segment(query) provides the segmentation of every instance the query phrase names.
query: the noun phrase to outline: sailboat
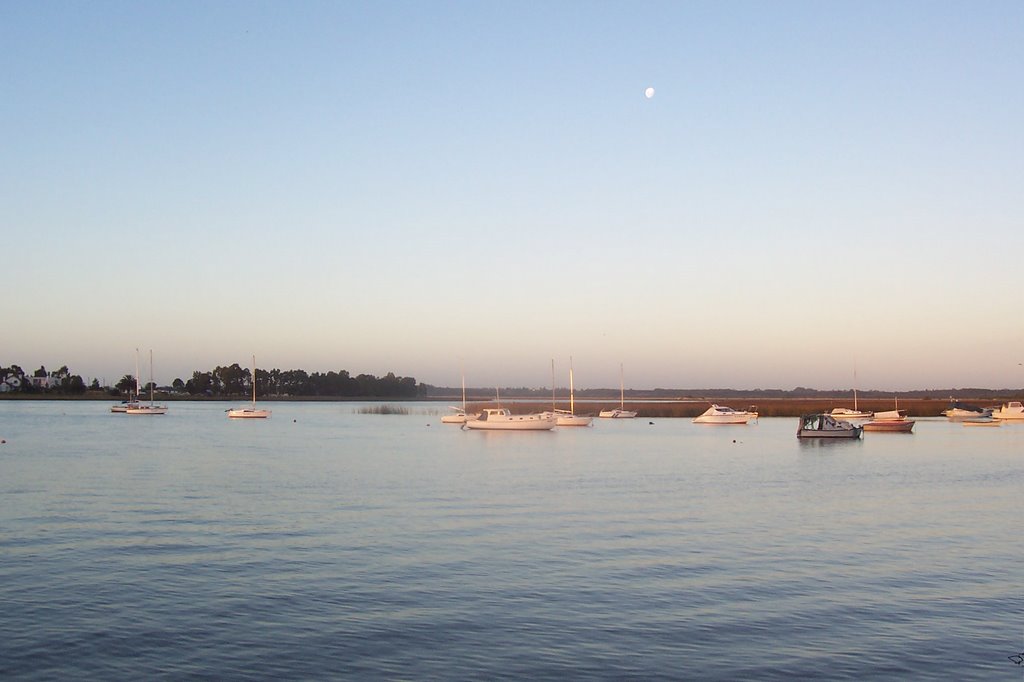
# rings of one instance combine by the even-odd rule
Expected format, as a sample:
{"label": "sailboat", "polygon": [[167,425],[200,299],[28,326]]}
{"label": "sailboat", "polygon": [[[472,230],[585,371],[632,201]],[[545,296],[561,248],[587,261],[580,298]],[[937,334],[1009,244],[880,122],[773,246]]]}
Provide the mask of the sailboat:
{"label": "sailboat", "polygon": [[442,416],[441,421],[443,423],[463,424],[467,421],[466,402],[466,393],[464,372],[462,372],[462,408],[454,407],[455,406],[449,408],[455,413]]}
{"label": "sailboat", "polygon": [[570,407],[569,411],[562,410],[555,408],[554,401],[554,362],[552,359],[552,386],[553,400],[552,405],[556,420],[556,426],[591,426],[593,417],[589,416],[581,416],[575,414],[572,358],[570,356],[570,369],[569,373],[570,385]]}
{"label": "sailboat", "polygon": [[152,352],[150,349],[150,400],[148,405],[139,404],[127,408],[126,414],[135,415],[162,415],[167,413],[168,408],[163,405],[155,405],[154,400],[153,363]]}
{"label": "sailboat", "polygon": [[876,412],[872,421],[868,422],[863,425],[865,431],[877,431],[898,432],[911,433],[915,423],[914,420],[908,419],[905,410],[898,409],[898,397],[894,397],[894,409],[889,411]]}
{"label": "sailboat", "polygon": [[854,405],[853,409],[842,407],[833,408],[830,414],[833,418],[843,420],[870,419],[873,417],[873,413],[869,411],[859,411],[857,403],[857,374],[855,366],[854,371],[854,384],[853,391]]}
{"label": "sailboat", "polygon": [[624,408],[624,391],[623,368],[620,362],[620,408],[609,410],[604,410],[599,413],[599,417],[604,418],[634,418],[638,415],[636,411],[626,411]]}
{"label": "sailboat", "polygon": [[130,389],[128,399],[112,406],[109,410],[113,413],[127,413],[128,409],[140,406],[139,399],[140,394],[139,375],[138,348],[136,359],[135,386],[134,395]]}
{"label": "sailboat", "polygon": [[[544,412],[519,415],[512,415],[509,409],[501,407],[494,408],[484,408],[479,414],[467,419],[462,426],[463,429],[476,430],[527,430],[531,431],[552,430],[556,425],[556,418],[552,414]],[[497,404],[500,405],[500,392],[496,389]]]}
{"label": "sailboat", "polygon": [[252,387],[252,402],[250,407],[241,407],[227,410],[227,416],[230,418],[268,418],[271,414],[271,410],[256,408],[256,368],[255,357],[253,354],[252,361],[252,375],[251,379]]}

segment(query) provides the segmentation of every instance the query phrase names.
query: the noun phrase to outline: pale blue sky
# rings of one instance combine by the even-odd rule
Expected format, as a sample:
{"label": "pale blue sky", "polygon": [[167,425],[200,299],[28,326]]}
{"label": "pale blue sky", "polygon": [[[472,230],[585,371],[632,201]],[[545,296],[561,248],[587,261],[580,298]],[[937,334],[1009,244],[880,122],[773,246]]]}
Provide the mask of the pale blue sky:
{"label": "pale blue sky", "polygon": [[0,365],[60,367],[111,381],[134,370],[134,348],[154,349],[158,382],[256,356],[259,367],[414,376],[424,383],[458,385],[461,365],[470,385],[546,386],[553,357],[563,386],[572,354],[578,387],[617,386],[622,362],[628,387],[849,387],[856,364],[861,389],[1023,386],[1020,254],[1024,245],[1024,2],[466,2],[8,2],[0,5],[0,212],[5,244]]}

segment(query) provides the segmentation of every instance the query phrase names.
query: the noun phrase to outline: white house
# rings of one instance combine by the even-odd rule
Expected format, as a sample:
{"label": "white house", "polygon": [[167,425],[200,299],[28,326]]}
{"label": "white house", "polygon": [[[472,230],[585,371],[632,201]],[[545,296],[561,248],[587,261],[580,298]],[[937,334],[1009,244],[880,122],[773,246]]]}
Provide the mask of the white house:
{"label": "white house", "polygon": [[15,375],[11,375],[0,381],[0,393],[3,393],[20,390],[22,383],[21,378]]}

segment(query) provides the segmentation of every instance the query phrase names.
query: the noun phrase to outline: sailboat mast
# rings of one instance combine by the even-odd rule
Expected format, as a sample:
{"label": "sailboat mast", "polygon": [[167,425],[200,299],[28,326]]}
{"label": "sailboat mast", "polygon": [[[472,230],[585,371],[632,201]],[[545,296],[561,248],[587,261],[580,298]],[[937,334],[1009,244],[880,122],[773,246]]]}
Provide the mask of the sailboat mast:
{"label": "sailboat mast", "polygon": [[139,358],[139,350],[140,349],[136,348],[136,362],[135,385],[135,401],[139,400],[141,397],[140,391],[141,391],[140,379]]}
{"label": "sailboat mast", "polygon": [[854,385],[854,410],[858,412],[857,397],[857,382],[858,384],[856,364],[855,362],[854,372],[854,376],[855,380]]}
{"label": "sailboat mast", "polygon": [[551,362],[552,390],[552,412],[556,411],[555,385],[555,375],[554,360],[552,357]]}
{"label": "sailboat mast", "polygon": [[153,359],[152,348],[150,351],[150,406],[152,407],[154,403],[154,393],[153,370]]}
{"label": "sailboat mast", "polygon": [[252,359],[252,398],[253,407],[255,408],[256,400],[256,368],[255,357],[253,354]]}
{"label": "sailboat mast", "polygon": [[572,356],[570,356],[570,413],[575,416],[574,403],[574,392],[573,373],[573,369]]}
{"label": "sailboat mast", "polygon": [[463,415],[465,415],[467,406],[466,401],[466,393],[465,382],[464,371],[461,371],[462,379],[461,378],[462,388]]}
{"label": "sailboat mast", "polygon": [[620,362],[620,409],[624,410],[624,385],[623,370],[623,366]]}

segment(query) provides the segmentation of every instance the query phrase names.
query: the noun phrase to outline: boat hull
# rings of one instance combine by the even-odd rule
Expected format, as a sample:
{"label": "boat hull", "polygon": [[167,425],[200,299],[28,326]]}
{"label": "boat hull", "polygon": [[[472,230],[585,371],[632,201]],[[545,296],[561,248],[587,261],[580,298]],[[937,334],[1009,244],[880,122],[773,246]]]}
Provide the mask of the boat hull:
{"label": "boat hull", "polygon": [[475,417],[466,421],[461,428],[473,430],[506,431],[531,431],[552,430],[556,425],[556,417],[551,413],[538,413],[519,415],[513,415],[505,408],[487,408]]}
{"label": "boat hull", "polygon": [[537,419],[528,419],[524,417],[520,420],[498,421],[491,420],[485,421],[474,419],[466,421],[463,427],[467,429],[474,430],[509,431],[532,431],[551,430],[557,425],[554,419],[549,420]]}
{"label": "boat hull", "polygon": [[560,415],[556,417],[556,426],[591,426],[593,418],[588,416],[566,415]]}
{"label": "boat hull", "polygon": [[834,419],[841,420],[851,420],[870,419],[873,417],[873,413],[846,408],[835,408],[829,413]]}
{"label": "boat hull", "polygon": [[1007,420],[1024,420],[1024,407],[1018,400],[1007,404],[1002,405],[991,413],[994,419]]}
{"label": "boat hull", "polygon": [[913,420],[882,420],[869,422],[863,425],[864,431],[881,432],[898,432],[911,433],[915,423]]}
{"label": "boat hull", "polygon": [[241,408],[237,409],[231,409],[227,411],[228,417],[234,419],[250,419],[269,418],[271,414],[270,410],[247,408]]}
{"label": "boat hull", "polygon": [[797,434],[798,438],[815,438],[838,439],[856,439],[861,437],[863,431],[863,427],[855,427],[848,430],[834,430],[800,429]]}
{"label": "boat hull", "polygon": [[858,439],[863,431],[863,427],[853,425],[846,421],[839,420],[828,414],[809,414],[801,417],[797,431],[797,438]]}
{"label": "boat hull", "polygon": [[747,424],[755,418],[753,415],[749,416],[730,415],[726,416],[714,415],[708,416],[700,416],[693,419],[693,423],[699,424],[736,425],[742,425]]}
{"label": "boat hull", "polygon": [[756,412],[743,410],[735,410],[729,407],[721,406],[714,404],[702,414],[696,417],[692,421],[697,424],[728,425],[746,424],[756,419],[758,415]]}
{"label": "boat hull", "polygon": [[139,407],[129,408],[126,410],[126,414],[133,415],[163,415],[167,413],[167,408],[162,406],[141,406]]}
{"label": "boat hull", "polygon": [[638,415],[636,411],[628,411],[616,408],[618,409],[602,411],[598,414],[600,418],[608,418],[619,419],[634,418]]}

